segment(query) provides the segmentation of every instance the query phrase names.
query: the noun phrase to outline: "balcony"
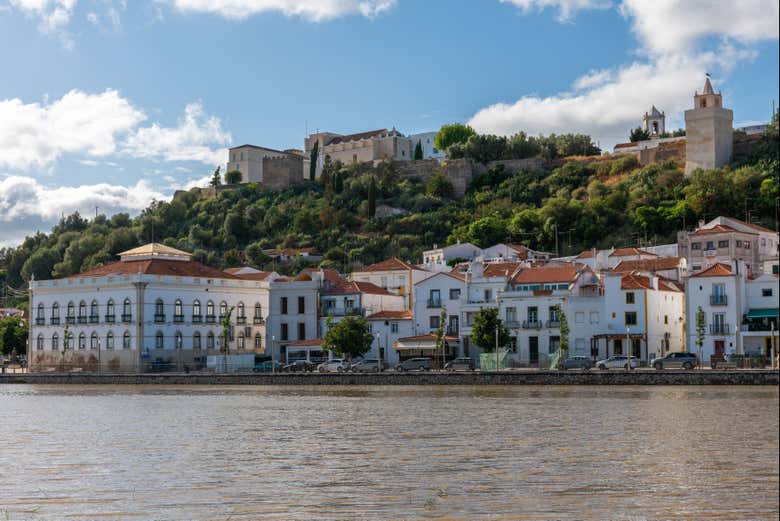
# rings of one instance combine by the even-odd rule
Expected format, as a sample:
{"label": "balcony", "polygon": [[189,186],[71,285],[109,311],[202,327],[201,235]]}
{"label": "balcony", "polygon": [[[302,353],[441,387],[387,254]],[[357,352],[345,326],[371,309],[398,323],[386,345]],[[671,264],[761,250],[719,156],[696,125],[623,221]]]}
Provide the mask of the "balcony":
{"label": "balcony", "polygon": [[459,328],[455,327],[453,327],[447,326],[445,334],[448,336],[458,336],[459,334]]}
{"label": "balcony", "polygon": [[45,325],[45,318],[43,317],[37,317],[35,320],[35,324],[38,325]]}
{"label": "balcony", "polygon": [[206,323],[208,323],[212,324],[216,322],[216,317],[213,315],[206,315]]}
{"label": "balcony", "polygon": [[265,321],[263,317],[257,317],[257,316],[253,318],[253,323],[257,325],[262,325],[266,322]]}
{"label": "balcony", "polygon": [[75,324],[76,322],[76,320],[75,316],[67,316],[66,319],[66,324]]}
{"label": "balcony", "polygon": [[116,319],[116,315],[114,314],[107,314],[104,316],[106,324],[107,323],[115,323]]}
{"label": "balcony", "polygon": [[90,315],[89,318],[89,323],[91,324],[95,324],[99,323],[99,315]]}
{"label": "balcony", "polygon": [[727,295],[718,294],[710,295],[710,305],[715,306],[726,306],[728,301]]}
{"label": "balcony", "polygon": [[247,321],[246,316],[238,316],[236,319],[236,323],[240,325],[246,324]]}
{"label": "balcony", "polygon": [[505,320],[505,324],[507,328],[514,329],[520,328],[521,324],[517,319],[513,318],[508,318]]}
{"label": "balcony", "polygon": [[78,319],[78,323],[81,324],[86,324],[87,322],[87,316],[79,316]]}
{"label": "balcony", "polygon": [[60,323],[60,318],[58,317],[51,317],[50,322],[51,325],[59,325]]}
{"label": "balcony", "polygon": [[363,308],[357,307],[335,308],[337,307],[321,307],[321,316],[352,316],[363,315]]}
{"label": "balcony", "polygon": [[183,323],[184,321],[184,315],[174,315],[173,320],[174,323]]}
{"label": "balcony", "polygon": [[226,317],[226,315],[224,314],[220,314],[218,318],[220,323],[222,323]]}
{"label": "balcony", "polygon": [[441,306],[441,299],[428,299],[427,302],[427,308],[440,308]]}
{"label": "balcony", "polygon": [[122,322],[128,323],[132,322],[132,314],[122,314],[121,318],[122,320]]}
{"label": "balcony", "polygon": [[716,335],[720,335],[729,334],[729,324],[711,324],[709,327],[710,334]]}
{"label": "balcony", "polygon": [[526,321],[523,321],[522,326],[523,329],[541,329],[542,327],[542,322],[537,320],[530,320]]}
{"label": "balcony", "polygon": [[560,320],[548,320],[546,323],[546,328],[560,328]]}
{"label": "balcony", "polygon": [[154,317],[154,322],[157,323],[164,323],[165,321],[165,314],[155,314]]}
{"label": "balcony", "polygon": [[203,316],[201,315],[192,315],[191,319],[192,323],[196,323],[199,324],[203,322]]}

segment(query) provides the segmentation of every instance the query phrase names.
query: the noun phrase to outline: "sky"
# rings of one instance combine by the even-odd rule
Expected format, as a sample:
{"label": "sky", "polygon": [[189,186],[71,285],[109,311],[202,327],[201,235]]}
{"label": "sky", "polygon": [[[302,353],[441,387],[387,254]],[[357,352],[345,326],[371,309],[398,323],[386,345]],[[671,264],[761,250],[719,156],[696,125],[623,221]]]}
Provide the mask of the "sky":
{"label": "sky", "polygon": [[482,134],[587,132],[605,150],[624,140],[653,104],[667,114],[667,130],[684,126],[683,114],[708,72],[739,126],[767,121],[778,98],[778,31],[780,2],[772,0],[334,0],[0,0],[0,246],[11,246],[39,230],[47,232],[63,213],[137,213],[152,200],[169,199],[174,190],[203,185],[216,167],[225,163],[228,147],[248,143],[280,149],[302,147],[307,130],[346,133],[393,127],[406,134],[434,130],[449,122],[467,122]]}

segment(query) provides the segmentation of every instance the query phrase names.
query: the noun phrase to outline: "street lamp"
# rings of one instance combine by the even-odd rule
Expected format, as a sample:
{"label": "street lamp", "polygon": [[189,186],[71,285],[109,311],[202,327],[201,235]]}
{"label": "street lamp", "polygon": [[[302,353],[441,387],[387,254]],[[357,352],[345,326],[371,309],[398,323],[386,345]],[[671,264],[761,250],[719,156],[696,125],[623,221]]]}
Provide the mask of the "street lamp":
{"label": "street lamp", "polygon": [[272,373],[275,373],[275,352],[274,354],[275,348],[275,335],[273,335],[272,338],[271,350],[272,362]]}
{"label": "street lamp", "polygon": [[631,355],[632,355],[631,351],[632,349],[630,335],[630,328],[628,327],[626,328],[627,334],[626,332],[627,348],[627,367],[629,371],[632,369],[631,364]]}

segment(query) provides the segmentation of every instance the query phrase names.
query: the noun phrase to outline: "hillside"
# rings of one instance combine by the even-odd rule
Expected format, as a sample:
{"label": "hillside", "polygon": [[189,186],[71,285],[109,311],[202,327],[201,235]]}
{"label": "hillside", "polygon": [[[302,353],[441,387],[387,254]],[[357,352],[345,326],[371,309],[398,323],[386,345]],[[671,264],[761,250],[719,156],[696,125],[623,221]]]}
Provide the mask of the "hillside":
{"label": "hillside", "polygon": [[[325,255],[324,264],[344,271],[394,255],[418,262],[424,249],[460,240],[484,246],[503,241],[522,243],[534,248],[554,252],[556,224],[560,255],[574,254],[586,248],[674,241],[676,230],[695,227],[696,221],[726,214],[744,219],[746,207],[753,219],[773,228],[778,187],[778,155],[777,118],[752,158],[725,168],[698,172],[686,179],[675,163],[655,164],[640,169],[633,156],[604,156],[564,160],[559,166],[538,172],[512,172],[497,167],[474,179],[465,198],[453,199],[446,178],[437,175],[426,183],[414,178],[401,178],[392,162],[377,167],[328,165],[322,179],[282,191],[264,191],[251,184],[210,194],[196,189],[178,195],[172,202],[155,202],[134,219],[125,214],[87,220],[76,214],[63,218],[50,233],[28,237],[19,247],[0,250],[0,266],[10,287],[21,288],[31,275],[41,279],[67,276],[115,260],[117,253],[153,239],[194,253],[194,259],[221,268],[244,264],[290,272],[302,266],[271,266],[262,249],[312,246]],[[383,204],[406,212],[401,216],[369,218],[369,211]]]}

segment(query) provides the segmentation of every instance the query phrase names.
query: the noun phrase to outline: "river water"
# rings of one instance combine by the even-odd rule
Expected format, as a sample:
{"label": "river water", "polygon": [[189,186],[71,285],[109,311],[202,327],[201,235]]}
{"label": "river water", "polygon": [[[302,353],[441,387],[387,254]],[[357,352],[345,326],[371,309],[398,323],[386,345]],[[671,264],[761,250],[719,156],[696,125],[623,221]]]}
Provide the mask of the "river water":
{"label": "river water", "polygon": [[266,387],[52,386],[0,385],[0,519],[259,520],[391,520],[414,519],[460,520],[569,519],[778,519],[778,388],[772,387]]}

